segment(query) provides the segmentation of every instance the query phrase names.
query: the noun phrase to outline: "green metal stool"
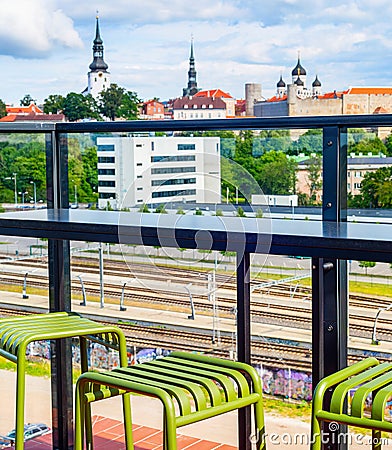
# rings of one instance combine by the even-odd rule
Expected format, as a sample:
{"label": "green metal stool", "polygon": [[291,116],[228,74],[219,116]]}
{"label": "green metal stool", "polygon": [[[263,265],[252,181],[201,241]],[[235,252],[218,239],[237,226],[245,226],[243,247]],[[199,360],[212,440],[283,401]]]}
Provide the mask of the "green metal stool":
{"label": "green metal stool", "polygon": [[[20,450],[24,449],[24,420],[25,398],[26,349],[28,344],[34,341],[59,339],[64,338],[79,337],[80,343],[81,367],[82,373],[88,370],[87,340],[96,342],[119,351],[120,367],[127,367],[127,353],[125,336],[118,327],[100,324],[72,312],[54,312],[56,313],[37,314],[13,318],[0,319],[0,355],[13,362],[17,365],[16,406],[15,428],[16,432],[15,449]],[[127,423],[131,424],[129,409],[129,397],[124,399],[124,412]],[[125,407],[126,399],[128,403],[128,408]],[[91,424],[87,424],[87,428],[91,428]]]}
{"label": "green metal stool", "polygon": [[[377,450],[381,449],[381,431],[392,432],[392,422],[385,419],[385,412],[387,401],[392,395],[392,363],[381,363],[375,358],[371,357],[350,366],[321,380],[316,387],[313,399],[312,424],[312,450],[321,450],[321,422],[326,421],[349,425],[372,430],[372,449]],[[356,388],[349,411],[344,413],[344,406],[347,401],[348,392]],[[329,407],[323,405],[325,393],[333,387],[333,391]],[[366,401],[372,394],[371,411],[370,415],[364,412]]]}
{"label": "green metal stool", "polygon": [[[168,357],[125,368],[119,368],[109,372],[99,373],[87,372],[81,375],[77,383],[75,407],[75,450],[83,450],[84,431],[83,420],[86,414],[86,406],[95,401],[126,393],[134,393],[158,398],[162,402],[164,410],[163,419],[163,449],[168,450],[177,450],[176,433],[177,428],[251,405],[254,411],[255,435],[258,450],[265,449],[264,434],[264,420],[262,400],[262,388],[259,376],[254,368],[247,364],[200,355],[181,352],[172,352]],[[92,449],[94,445],[87,437],[87,448]],[[127,442],[127,450],[134,449],[133,442]]]}

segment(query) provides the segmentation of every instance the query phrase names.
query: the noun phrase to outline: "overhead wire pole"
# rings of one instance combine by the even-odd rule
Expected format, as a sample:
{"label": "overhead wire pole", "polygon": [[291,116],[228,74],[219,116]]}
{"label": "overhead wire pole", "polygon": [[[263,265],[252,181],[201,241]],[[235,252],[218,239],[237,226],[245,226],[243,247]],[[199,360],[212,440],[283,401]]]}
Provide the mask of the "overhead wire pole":
{"label": "overhead wire pole", "polygon": [[104,267],[103,258],[103,247],[102,242],[100,242],[99,247],[99,266],[100,286],[100,308],[104,308],[104,292],[103,265]]}

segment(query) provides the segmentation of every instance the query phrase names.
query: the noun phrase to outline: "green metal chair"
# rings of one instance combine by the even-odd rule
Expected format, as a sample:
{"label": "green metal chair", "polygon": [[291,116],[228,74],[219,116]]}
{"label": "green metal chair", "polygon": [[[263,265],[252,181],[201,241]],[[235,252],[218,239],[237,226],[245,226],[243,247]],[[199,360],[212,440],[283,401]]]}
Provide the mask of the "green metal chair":
{"label": "green metal chair", "polygon": [[[100,373],[86,372],[80,376],[76,386],[75,415],[75,450],[83,450],[84,430],[83,421],[87,410],[86,406],[95,401],[126,393],[131,393],[158,398],[162,402],[164,410],[163,419],[163,449],[168,450],[177,450],[176,433],[177,428],[251,405],[253,404],[255,432],[258,450],[265,449],[264,434],[264,421],[262,399],[262,384],[256,371],[251,365],[201,355],[182,352],[172,352],[168,357],[125,368],[119,368],[109,372]],[[93,449],[92,436],[87,436],[87,449]],[[133,442],[127,442],[127,450],[134,449]]]}
{"label": "green metal chair", "polygon": [[[24,423],[25,397],[26,351],[28,344],[34,341],[78,337],[80,342],[81,368],[82,372],[87,372],[88,366],[87,341],[93,341],[119,351],[120,367],[127,367],[127,353],[125,336],[118,327],[100,324],[72,312],[56,312],[54,313],[40,314],[0,319],[0,355],[13,362],[17,365],[16,406],[15,428],[16,432],[15,449],[20,450],[24,449]],[[131,420],[128,410],[125,406],[125,398],[124,405],[125,420],[130,424]],[[91,429],[91,425],[87,423],[87,427]],[[129,395],[127,399],[129,406]]]}
{"label": "green metal chair", "polygon": [[[372,430],[372,449],[377,450],[382,449],[381,432],[392,432],[392,422],[386,419],[385,414],[387,402],[392,395],[392,363],[381,363],[375,358],[371,357],[354,364],[321,380],[316,387],[313,399],[312,422],[312,450],[321,450],[321,423],[326,422],[338,424],[344,424]],[[345,413],[345,406],[348,402],[348,395],[351,390],[355,390],[349,411]],[[324,395],[333,388],[331,400],[329,405],[325,406]],[[371,412],[367,415],[365,407],[370,395],[372,397],[371,406]]]}

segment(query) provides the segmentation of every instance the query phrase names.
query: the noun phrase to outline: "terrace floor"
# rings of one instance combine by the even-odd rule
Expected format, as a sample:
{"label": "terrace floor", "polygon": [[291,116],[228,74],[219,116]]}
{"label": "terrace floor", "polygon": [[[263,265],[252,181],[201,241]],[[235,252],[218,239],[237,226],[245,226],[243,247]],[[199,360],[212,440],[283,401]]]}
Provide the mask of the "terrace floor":
{"label": "terrace floor", "polygon": [[[125,442],[123,428],[121,422],[100,416],[93,416],[94,449],[125,450]],[[159,450],[163,448],[162,443],[162,432],[156,429],[144,426],[134,425],[133,432],[135,450]],[[178,450],[234,450],[237,448],[232,446],[218,443],[178,434],[177,443],[178,441]],[[52,434],[48,434],[26,442],[25,446],[25,450],[43,450],[52,448]]]}

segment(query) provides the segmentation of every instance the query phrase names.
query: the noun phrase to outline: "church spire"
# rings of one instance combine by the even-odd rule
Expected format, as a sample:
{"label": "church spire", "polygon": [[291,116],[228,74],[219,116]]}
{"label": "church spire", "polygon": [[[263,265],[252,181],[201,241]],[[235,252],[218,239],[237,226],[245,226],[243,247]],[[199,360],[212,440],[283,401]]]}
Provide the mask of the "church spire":
{"label": "church spire", "polygon": [[89,67],[91,71],[100,71],[107,72],[108,66],[105,62],[103,58],[104,50],[103,42],[101,36],[100,37],[99,18],[97,14],[96,19],[96,33],[95,38],[93,42],[93,61]]}
{"label": "church spire", "polygon": [[188,79],[188,83],[187,87],[183,89],[183,96],[191,96],[197,93],[200,89],[197,88],[197,86],[196,75],[197,75],[195,67],[194,49],[193,42],[193,35],[191,39],[190,54],[189,62]]}
{"label": "church spire", "polygon": [[87,89],[82,93],[87,94],[91,94],[94,98],[98,98],[99,94],[110,86],[110,74],[108,71],[108,66],[103,59],[104,51],[103,41],[101,37],[100,32],[98,12],[97,13],[96,20],[96,24],[95,37],[93,41],[93,61],[89,66],[90,70],[88,73],[88,85]]}

